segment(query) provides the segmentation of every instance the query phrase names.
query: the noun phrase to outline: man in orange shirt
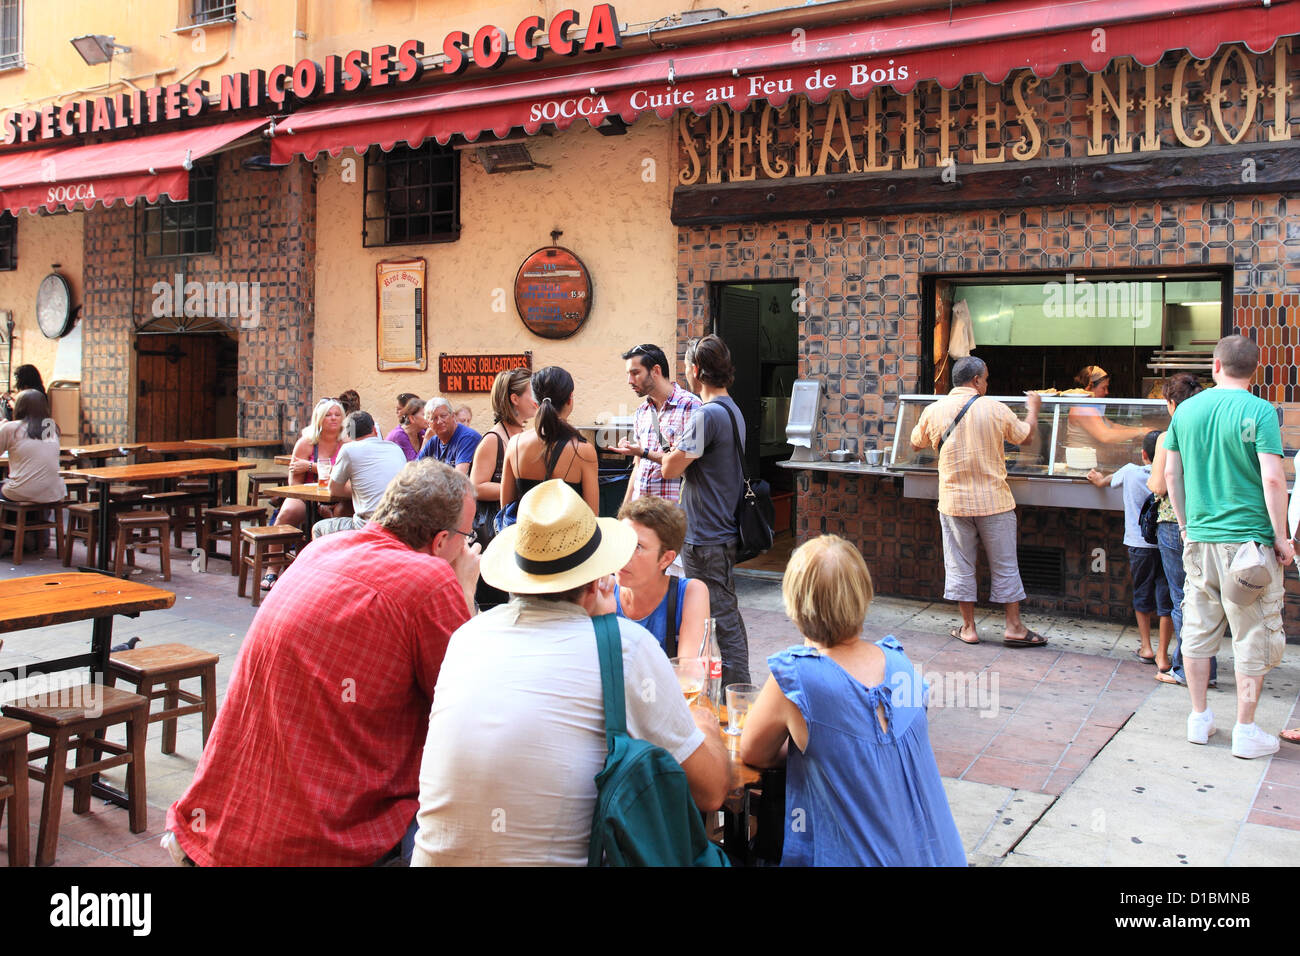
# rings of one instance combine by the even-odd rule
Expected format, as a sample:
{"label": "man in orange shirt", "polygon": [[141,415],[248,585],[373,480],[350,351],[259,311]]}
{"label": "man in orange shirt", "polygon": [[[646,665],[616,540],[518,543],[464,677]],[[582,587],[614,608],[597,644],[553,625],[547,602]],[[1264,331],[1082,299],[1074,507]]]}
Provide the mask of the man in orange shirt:
{"label": "man in orange shirt", "polygon": [[1020,421],[1006,404],[981,398],[987,394],[989,374],[985,362],[970,356],[955,363],[952,373],[953,387],[947,398],[934,403],[925,410],[909,438],[914,449],[938,448],[939,502],[945,565],[945,599],[958,602],[963,623],[950,629],[950,635],[971,645],[980,642],[973,613],[977,592],[975,573],[977,541],[983,541],[991,573],[991,602],[1004,604],[1006,620],[1003,643],[1012,647],[1043,646],[1047,640],[1024,626],[1019,614],[1019,602],[1026,596],[1018,570],[1015,501],[1006,480],[1003,442],[1024,446],[1032,440],[1042,400],[1035,392],[1027,394],[1025,419]]}

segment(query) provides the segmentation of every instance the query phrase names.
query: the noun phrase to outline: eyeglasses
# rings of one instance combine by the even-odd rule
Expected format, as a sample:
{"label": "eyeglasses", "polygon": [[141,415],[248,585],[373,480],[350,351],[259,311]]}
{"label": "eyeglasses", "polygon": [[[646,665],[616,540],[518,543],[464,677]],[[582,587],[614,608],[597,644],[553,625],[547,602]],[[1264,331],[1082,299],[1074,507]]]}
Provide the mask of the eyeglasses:
{"label": "eyeglasses", "polygon": [[443,530],[449,533],[454,533],[462,536],[466,538],[468,543],[472,543],[474,539],[474,534],[472,531],[467,533],[453,528],[444,528]]}

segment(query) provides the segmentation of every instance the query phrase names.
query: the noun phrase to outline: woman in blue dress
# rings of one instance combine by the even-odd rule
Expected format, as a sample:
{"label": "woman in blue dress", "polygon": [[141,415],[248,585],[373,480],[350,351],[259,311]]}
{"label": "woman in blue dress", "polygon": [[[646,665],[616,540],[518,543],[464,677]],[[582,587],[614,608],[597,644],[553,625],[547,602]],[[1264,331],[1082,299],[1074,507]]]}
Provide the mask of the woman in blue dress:
{"label": "woman in blue dress", "polygon": [[869,572],[858,550],[840,537],[824,535],[796,549],[785,571],[782,589],[786,612],[806,640],[767,659],[772,674],[747,718],[740,744],[742,760],[756,767],[787,766],[785,831],[782,866],[965,866],[966,859],[930,744],[925,706],[926,689],[894,637],[870,643],[860,636],[873,593]]}

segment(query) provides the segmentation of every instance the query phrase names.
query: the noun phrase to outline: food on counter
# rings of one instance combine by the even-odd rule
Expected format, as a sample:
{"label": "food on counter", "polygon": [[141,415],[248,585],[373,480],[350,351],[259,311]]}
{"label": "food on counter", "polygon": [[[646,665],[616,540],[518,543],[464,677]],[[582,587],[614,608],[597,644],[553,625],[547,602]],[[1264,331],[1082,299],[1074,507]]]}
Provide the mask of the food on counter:
{"label": "food on counter", "polygon": [[1066,467],[1072,470],[1088,471],[1097,467],[1097,449],[1090,447],[1066,447]]}

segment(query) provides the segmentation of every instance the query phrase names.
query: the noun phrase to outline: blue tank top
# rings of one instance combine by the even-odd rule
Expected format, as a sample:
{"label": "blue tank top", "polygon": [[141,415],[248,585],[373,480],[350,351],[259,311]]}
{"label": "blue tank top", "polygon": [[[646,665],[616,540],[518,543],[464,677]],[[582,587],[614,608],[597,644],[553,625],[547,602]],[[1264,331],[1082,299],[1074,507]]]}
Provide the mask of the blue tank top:
{"label": "blue tank top", "polygon": [[[670,583],[669,587],[659,605],[646,617],[635,621],[652,634],[666,653],[668,602],[669,595],[674,584]],[[676,578],[677,595],[676,622],[677,633],[680,640],[682,615],[688,578]],[[622,608],[620,590],[616,584],[616,612],[619,617],[630,619]]]}
{"label": "blue tank top", "polygon": [[[788,749],[786,807],[804,811],[797,815],[787,810],[782,866],[966,866],[966,856],[947,801],[929,739],[925,705],[926,688],[893,636],[876,642],[886,656],[885,682],[867,688],[815,647],[795,646],[767,658],[772,674],[785,696],[798,707],[808,727],[807,749],[801,753],[792,741]],[[881,727],[876,709],[883,710],[888,730]]]}

